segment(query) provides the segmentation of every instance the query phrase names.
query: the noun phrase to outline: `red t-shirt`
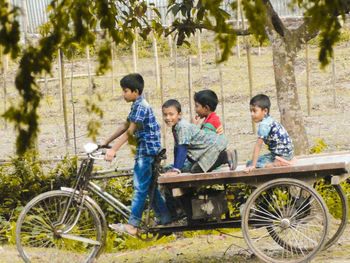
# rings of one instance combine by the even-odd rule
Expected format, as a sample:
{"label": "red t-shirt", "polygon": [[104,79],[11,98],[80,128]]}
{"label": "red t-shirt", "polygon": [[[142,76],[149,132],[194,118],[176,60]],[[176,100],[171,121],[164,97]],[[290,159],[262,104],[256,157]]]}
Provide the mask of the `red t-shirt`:
{"label": "red t-shirt", "polygon": [[220,135],[223,135],[224,133],[223,127],[222,126],[219,117],[216,113],[217,112],[212,112],[203,122],[201,126],[201,129],[208,130],[216,133]]}

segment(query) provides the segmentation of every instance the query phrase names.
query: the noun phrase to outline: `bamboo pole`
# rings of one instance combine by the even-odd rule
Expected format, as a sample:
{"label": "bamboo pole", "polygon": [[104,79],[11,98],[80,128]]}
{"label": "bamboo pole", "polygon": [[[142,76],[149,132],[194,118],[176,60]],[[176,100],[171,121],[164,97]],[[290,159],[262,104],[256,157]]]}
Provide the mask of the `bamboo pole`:
{"label": "bamboo pole", "polygon": [[192,119],[193,115],[192,106],[192,73],[191,75],[192,68],[191,64],[192,64],[191,56],[188,56],[188,82],[189,102],[189,119]]}
{"label": "bamboo pole", "polygon": [[333,94],[333,104],[335,108],[336,105],[336,75],[335,60],[335,56],[333,51],[332,64],[332,78]]}
{"label": "bamboo pole", "polygon": [[74,150],[74,154],[77,155],[77,151],[76,136],[76,120],[75,107],[75,103],[73,91],[73,76],[74,66],[73,59],[72,57],[71,64],[71,69],[70,86],[71,103],[72,105],[72,118],[73,134]]}
{"label": "bamboo pole", "polygon": [[[225,133],[226,133],[225,116],[225,107],[224,94],[223,79],[223,75],[221,63],[218,65],[219,75],[220,87],[221,103],[222,117],[222,121],[224,132]],[[215,44],[215,56],[216,60],[218,60],[220,55],[219,52],[219,50],[217,44]]]}
{"label": "bamboo pole", "polygon": [[133,60],[134,72],[137,72],[138,70],[138,61],[137,56],[138,58],[137,53],[137,32],[135,29],[135,38],[132,44],[132,52]]}
{"label": "bamboo pole", "polygon": [[[237,6],[236,21],[236,25],[238,29],[240,26],[239,18],[240,8],[240,0],[237,0]],[[237,58],[240,58],[240,49],[239,36],[237,36],[236,45],[236,54]]]}
{"label": "bamboo pole", "polygon": [[[1,65],[3,81],[3,103],[4,111],[2,112],[6,112],[7,108],[7,102],[6,104],[7,98],[7,83],[6,78],[7,80],[8,61],[8,56],[4,54],[3,53],[3,49],[1,46]],[[7,128],[7,123],[5,118],[3,118],[4,129],[6,130]]]}
{"label": "bamboo pole", "polygon": [[[173,58],[173,43],[171,34],[169,34],[168,37],[168,42],[170,53],[170,58]],[[170,16],[167,16],[168,27],[170,27],[171,23],[170,18],[171,20]]]}
{"label": "bamboo pole", "polygon": [[24,39],[24,46],[26,46],[28,42],[28,17],[27,6],[27,2],[26,0],[22,0],[21,3],[22,18]]}
{"label": "bamboo pole", "polygon": [[197,39],[198,51],[198,55],[199,71],[201,74],[202,70],[202,57],[201,42],[201,34],[200,30],[197,30]]}
{"label": "bamboo pole", "polygon": [[309,46],[307,42],[306,45],[306,78],[307,96],[307,108],[308,116],[312,115],[311,114],[311,98],[310,77],[310,69],[309,52]]}
{"label": "bamboo pole", "polygon": [[66,97],[64,71],[63,54],[61,50],[59,48],[58,53],[59,64],[60,74],[60,85],[61,97],[63,116],[64,120],[65,138],[66,152],[68,153],[69,140],[68,126],[67,112],[66,103]]}
{"label": "bamboo pole", "polygon": [[[162,67],[160,64],[160,93],[161,105],[165,104],[164,103],[164,93],[163,80],[163,76]],[[167,148],[166,143],[167,142],[166,139],[166,133],[165,124],[166,123],[162,122],[162,134],[163,144],[164,148]]]}
{"label": "bamboo pole", "polygon": [[174,57],[174,75],[175,79],[174,84],[175,82],[175,89],[177,86],[177,36],[174,42],[174,54],[175,52]]}
{"label": "bamboo pole", "polygon": [[87,46],[86,49],[87,58],[88,74],[88,82],[89,80],[88,87],[88,94],[91,93],[92,95],[92,87],[91,89],[92,85],[91,73],[90,64],[90,57],[89,46]]}
{"label": "bamboo pole", "polygon": [[[252,98],[253,90],[253,83],[252,72],[251,53],[251,47],[249,42],[245,36],[242,38],[244,39],[247,56],[248,75],[249,81],[249,92],[250,98]],[[245,24],[243,11],[241,5],[240,8],[240,12],[242,23],[242,28],[244,31],[245,27]],[[256,127],[254,122],[252,119],[251,124],[252,122],[252,127],[253,133],[256,133]]]}
{"label": "bamboo pole", "polygon": [[159,61],[157,47],[157,40],[154,32],[153,34],[153,47],[154,51],[155,65],[156,80],[157,88],[160,87],[160,83],[159,70]]}
{"label": "bamboo pole", "polygon": [[111,41],[111,70],[112,86],[112,95],[114,98],[115,86],[115,69],[114,65],[115,57],[115,46],[113,41]]}
{"label": "bamboo pole", "polygon": [[173,58],[173,43],[171,35],[168,35],[168,42],[170,53],[170,58]]}

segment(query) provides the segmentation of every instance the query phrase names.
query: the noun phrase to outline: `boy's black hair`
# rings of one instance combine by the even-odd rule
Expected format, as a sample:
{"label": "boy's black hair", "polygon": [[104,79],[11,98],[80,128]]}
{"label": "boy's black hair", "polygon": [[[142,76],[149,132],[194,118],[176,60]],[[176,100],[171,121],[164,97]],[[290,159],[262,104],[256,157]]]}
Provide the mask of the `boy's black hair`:
{"label": "boy's black hair", "polygon": [[176,108],[179,114],[180,112],[181,114],[181,105],[178,101],[174,99],[169,99],[171,100],[167,100],[162,106],[162,110],[164,108],[168,108],[172,106]]}
{"label": "boy's black hair", "polygon": [[208,90],[203,90],[195,93],[194,96],[194,101],[198,103],[203,107],[204,107],[208,105],[211,111],[215,111],[218,103],[218,98],[215,92],[211,90],[207,89]]}
{"label": "boy's black hair", "polygon": [[250,100],[250,105],[253,106],[257,106],[261,108],[262,110],[267,109],[269,114],[271,103],[269,97],[263,94],[259,94],[255,96]]}
{"label": "boy's black hair", "polygon": [[142,76],[138,73],[133,73],[125,76],[120,80],[120,86],[123,88],[127,88],[131,90],[131,91],[135,91],[138,90],[140,96],[142,94],[144,86],[144,81]]}

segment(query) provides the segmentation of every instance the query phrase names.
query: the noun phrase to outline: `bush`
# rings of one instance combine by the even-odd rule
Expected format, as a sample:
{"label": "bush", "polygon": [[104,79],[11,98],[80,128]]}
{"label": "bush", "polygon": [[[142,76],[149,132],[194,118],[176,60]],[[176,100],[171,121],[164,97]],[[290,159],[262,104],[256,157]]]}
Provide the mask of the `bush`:
{"label": "bush", "polygon": [[55,189],[59,189],[62,185],[70,186],[76,169],[76,158],[69,158],[67,157],[59,163],[53,169],[46,165],[38,161],[37,156],[32,154],[28,154],[20,158],[12,158],[11,163],[0,167],[0,235],[0,241],[10,241],[9,231],[10,232],[14,230],[14,223],[23,207],[33,198],[41,193]]}

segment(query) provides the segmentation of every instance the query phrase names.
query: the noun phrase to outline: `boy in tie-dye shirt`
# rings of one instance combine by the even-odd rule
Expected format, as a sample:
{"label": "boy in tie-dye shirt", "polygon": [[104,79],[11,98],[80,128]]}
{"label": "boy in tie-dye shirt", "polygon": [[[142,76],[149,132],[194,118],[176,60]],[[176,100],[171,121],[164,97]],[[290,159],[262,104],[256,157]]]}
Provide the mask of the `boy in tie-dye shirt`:
{"label": "boy in tie-dye shirt", "polygon": [[[271,104],[269,97],[263,94],[259,94],[252,98],[250,102],[250,109],[252,120],[257,123],[259,123],[258,130],[258,138],[254,147],[252,160],[247,162],[247,166],[244,172],[249,172],[257,168],[268,168],[282,166],[291,165],[296,163],[296,159],[294,156],[294,149],[291,138],[285,128],[278,122],[272,118],[269,114]],[[259,153],[264,142],[266,144],[270,152],[259,157]]]}

